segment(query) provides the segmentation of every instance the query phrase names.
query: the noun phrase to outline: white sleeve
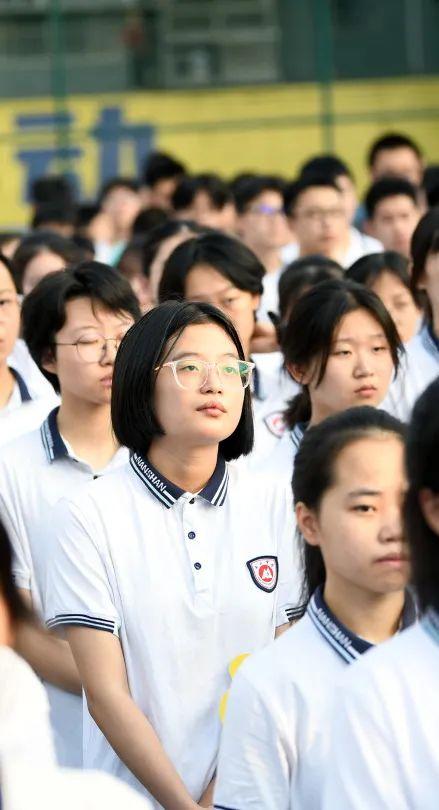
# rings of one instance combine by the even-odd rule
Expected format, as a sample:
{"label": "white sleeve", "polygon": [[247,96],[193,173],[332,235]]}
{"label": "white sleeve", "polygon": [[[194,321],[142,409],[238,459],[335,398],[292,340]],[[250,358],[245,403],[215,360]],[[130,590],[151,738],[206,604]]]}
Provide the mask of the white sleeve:
{"label": "white sleeve", "polygon": [[391,720],[376,685],[370,677],[369,683],[362,672],[362,683],[355,683],[353,678],[357,664],[353,664],[349,669],[347,685],[340,686],[335,704],[331,733],[331,754],[326,771],[323,806],[324,810],[365,810],[366,806],[375,810],[408,810],[412,807],[404,796],[404,766],[398,753],[398,739],[392,732]]}
{"label": "white sleeve", "polygon": [[12,549],[12,572],[15,583],[17,587],[31,591],[32,573],[33,565],[26,530],[20,517],[15,510],[10,508],[7,504],[3,494],[6,489],[6,485],[2,486],[4,482],[0,480],[0,516],[10,541]]}
{"label": "white sleeve", "polygon": [[304,609],[300,599],[302,578],[300,553],[296,533],[296,521],[291,490],[283,489],[283,498],[282,507],[277,520],[279,529],[278,559],[279,573],[279,578],[276,595],[276,627],[299,618],[303,615]]}
{"label": "white sleeve", "polygon": [[251,810],[262,808],[266,810],[287,810],[289,806],[289,773],[291,765],[289,761],[281,730],[282,723],[274,716],[267,706],[262,696],[241,670],[236,676],[230,691],[224,727],[222,733],[214,795],[214,807],[218,810]]}
{"label": "white sleeve", "polygon": [[63,499],[58,503],[54,510],[52,527],[49,533],[49,546],[46,585],[45,611],[48,626],[52,628],[70,625],[84,626],[117,634],[120,626],[120,618],[116,609],[103,555],[102,530],[97,520],[93,520],[86,493],[83,504],[80,500],[74,502]]}

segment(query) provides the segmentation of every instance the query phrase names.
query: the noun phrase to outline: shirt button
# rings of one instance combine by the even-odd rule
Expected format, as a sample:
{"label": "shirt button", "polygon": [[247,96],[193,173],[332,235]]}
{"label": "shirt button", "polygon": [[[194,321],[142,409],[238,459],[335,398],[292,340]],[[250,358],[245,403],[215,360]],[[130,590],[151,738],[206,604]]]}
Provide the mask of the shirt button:
{"label": "shirt button", "polygon": [[194,504],[195,502],[195,498],[193,498],[189,500],[190,505],[191,504]]}
{"label": "shirt button", "polygon": [[196,570],[200,570],[202,566],[201,567],[201,563],[197,562],[195,564],[194,562],[194,567]]}
{"label": "shirt button", "polygon": [[194,531],[190,531],[188,534],[188,538],[192,540],[193,539],[195,539],[196,535],[196,533]]}

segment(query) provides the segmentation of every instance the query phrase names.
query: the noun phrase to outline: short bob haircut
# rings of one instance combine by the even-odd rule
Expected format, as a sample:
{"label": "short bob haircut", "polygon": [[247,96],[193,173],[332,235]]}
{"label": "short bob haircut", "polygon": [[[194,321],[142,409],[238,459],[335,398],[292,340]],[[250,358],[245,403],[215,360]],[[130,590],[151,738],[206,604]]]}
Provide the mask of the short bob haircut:
{"label": "short bob haircut", "polygon": [[129,283],[119,272],[104,264],[94,261],[88,261],[69,269],[52,273],[44,277],[23,301],[22,312],[23,337],[36,364],[55,389],[60,391],[58,377],[44,369],[43,364],[56,350],[55,343],[56,335],[66,322],[66,306],[69,301],[81,298],[89,298],[94,306],[98,306],[116,313],[126,313],[136,320],[140,317],[140,308],[136,297]]}
{"label": "short bob haircut", "polygon": [[[372,291],[363,286],[352,281],[338,280],[322,282],[304,294],[297,302],[281,335],[281,346],[285,366],[290,365],[306,366],[318,359],[317,386],[323,379],[330,354],[335,332],[344,316],[354,311],[364,309],[379,323],[388,342],[396,374],[399,367],[400,357],[405,353],[393,320],[379,297]],[[308,422],[311,417],[311,401],[308,386],[302,386],[302,391],[289,402],[285,415],[285,421],[290,428],[301,422]]]}
{"label": "short bob haircut", "polygon": [[426,522],[420,503],[420,492],[426,488],[439,497],[439,379],[436,379],[419,398],[414,408],[408,432],[406,463],[409,485],[405,500],[404,517],[406,534],[411,550],[412,578],[422,612],[431,607],[439,612],[439,537]]}
{"label": "short bob haircut", "polygon": [[416,299],[426,310],[427,319],[431,321],[432,316],[430,303],[425,292],[419,289],[424,275],[426,263],[428,256],[439,253],[439,205],[429,211],[422,217],[414,231],[411,242],[412,273],[411,278],[411,285],[412,291]]}
{"label": "short bob haircut", "polygon": [[265,274],[265,269],[253,252],[239,240],[216,231],[213,231],[185,241],[175,249],[165,264],[159,288],[159,302],[175,298],[182,300],[185,298],[185,282],[190,271],[200,265],[207,265],[211,267],[232,283],[234,287],[260,296],[263,291],[263,278]]}
{"label": "short bob haircut", "polygon": [[284,192],[284,211],[287,217],[294,217],[296,207],[301,196],[307,191],[312,188],[330,188],[341,194],[341,189],[334,180],[327,176],[306,175],[286,185]]}
{"label": "short bob haircut", "polygon": [[74,242],[55,233],[50,231],[44,232],[40,232],[24,237],[14,254],[12,261],[12,266],[16,285],[19,293],[23,293],[23,281],[26,271],[27,265],[37,256],[41,253],[50,252],[60,257],[60,270],[63,265],[68,266],[82,261],[84,257],[83,253]]}
{"label": "short bob haircut", "polygon": [[[154,409],[154,393],[156,378],[156,367],[162,364],[187,326],[210,323],[219,326],[233,342],[241,359],[245,360],[243,349],[237,333],[231,321],[221,312],[210,304],[169,301],[150,311],[130,329],[120,345],[116,358],[113,375],[112,402],[111,406],[113,430],[120,444],[143,456],[147,455],[153,438],[165,434]],[[253,446],[254,432],[250,388],[246,387],[244,394],[244,402],[240,420],[233,434],[220,443],[220,452],[227,461],[250,453]]]}
{"label": "short bob haircut", "polygon": [[408,259],[396,251],[387,251],[365,255],[356,260],[345,273],[346,278],[371,288],[376,281],[380,279],[383,274],[388,273],[396,277],[412,294]]}
{"label": "short bob haircut", "polygon": [[[295,504],[302,502],[310,509],[318,511],[325,493],[334,484],[334,472],[337,459],[342,451],[351,444],[359,440],[384,434],[393,435],[404,441],[406,428],[401,422],[383,410],[367,406],[362,406],[349,409],[327,418],[317,425],[308,429],[305,433],[295,458],[292,484]],[[300,604],[306,604],[316,589],[324,585],[326,578],[325,566],[320,548],[308,544],[297,529],[300,545],[303,576]],[[435,584],[439,590],[439,574]]]}

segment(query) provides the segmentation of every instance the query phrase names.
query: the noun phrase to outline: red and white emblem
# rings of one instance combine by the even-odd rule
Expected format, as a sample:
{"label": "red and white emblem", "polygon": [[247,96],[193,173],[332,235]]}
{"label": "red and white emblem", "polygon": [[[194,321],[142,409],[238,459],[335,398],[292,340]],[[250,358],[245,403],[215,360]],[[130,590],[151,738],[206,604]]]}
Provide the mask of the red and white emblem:
{"label": "red and white emblem", "polygon": [[271,413],[264,417],[264,422],[267,428],[271,434],[280,439],[284,433],[286,428],[283,412],[281,411],[276,411]]}
{"label": "red and white emblem", "polygon": [[271,556],[267,557],[259,557],[248,561],[247,565],[254,583],[261,589],[267,592],[271,592],[276,588],[278,577],[278,562],[277,557]]}

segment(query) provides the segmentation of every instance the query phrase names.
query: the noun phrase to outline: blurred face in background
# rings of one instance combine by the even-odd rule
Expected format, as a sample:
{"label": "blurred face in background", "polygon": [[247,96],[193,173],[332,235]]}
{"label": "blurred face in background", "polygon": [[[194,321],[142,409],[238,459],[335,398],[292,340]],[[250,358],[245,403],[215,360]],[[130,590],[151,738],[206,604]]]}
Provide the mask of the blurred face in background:
{"label": "blurred face in background", "polygon": [[66,265],[66,260],[57,254],[47,249],[44,249],[33,257],[27,264],[24,271],[22,281],[22,288],[24,296],[31,292],[41,279],[47,275],[54,272],[65,269]]}
{"label": "blurred face in background", "polygon": [[347,218],[349,223],[353,221],[358,204],[358,198],[355,185],[352,179],[347,175],[341,175],[336,178],[336,183],[340,190]]}
{"label": "blurred face in background", "polygon": [[406,146],[389,149],[380,149],[377,153],[370,171],[373,182],[383,177],[401,177],[406,179],[418,188],[421,185],[423,176],[423,162],[411,148]]}
{"label": "blurred face in background", "polygon": [[128,239],[131,233],[132,225],[141,208],[141,203],[139,194],[128,187],[123,186],[119,186],[110,190],[105,196],[102,202],[102,210],[111,220],[114,231],[115,240]]}
{"label": "blurred face in background", "polygon": [[421,313],[416,304],[410,291],[394,273],[385,271],[369,286],[379,297],[391,315],[398,330],[400,338],[404,343],[409,341],[414,335],[418,329]]}
{"label": "blurred face in background", "polygon": [[237,231],[243,242],[257,253],[270,250],[279,249],[293,239],[289,230],[287,220],[283,210],[283,199],[281,193],[275,190],[266,190],[252,200],[245,212],[239,215],[237,221]]}
{"label": "blurred face in background", "polygon": [[200,190],[195,195],[191,204],[186,208],[178,211],[174,214],[176,219],[192,220],[202,226],[216,229],[228,232],[234,232],[236,224],[236,211],[233,203],[227,202],[223,207],[219,208],[214,205],[212,200],[207,192]]}
{"label": "blurred face in background", "polygon": [[8,270],[4,264],[0,261],[0,365],[6,364],[7,357],[11,354],[19,334],[20,326],[20,308],[16,289],[14,283]]}
{"label": "blurred face in background", "polygon": [[340,260],[340,254],[344,254],[347,249],[349,237],[349,225],[341,193],[332,187],[316,186],[304,190],[299,196],[291,215],[292,226],[298,240],[301,256],[317,254]]}
{"label": "blurred face in background", "polygon": [[420,219],[421,213],[418,207],[409,196],[398,194],[398,195],[386,197],[376,204],[372,219],[369,222],[368,229],[371,235],[381,241],[385,250],[390,250],[398,252],[407,257],[410,257],[410,246],[412,235]]}
{"label": "blurred face in background", "polygon": [[149,286],[152,306],[158,305],[158,291],[163,271],[164,266],[167,260],[176,247],[194,235],[188,228],[178,233],[163,240],[157,250],[149,269]]}

